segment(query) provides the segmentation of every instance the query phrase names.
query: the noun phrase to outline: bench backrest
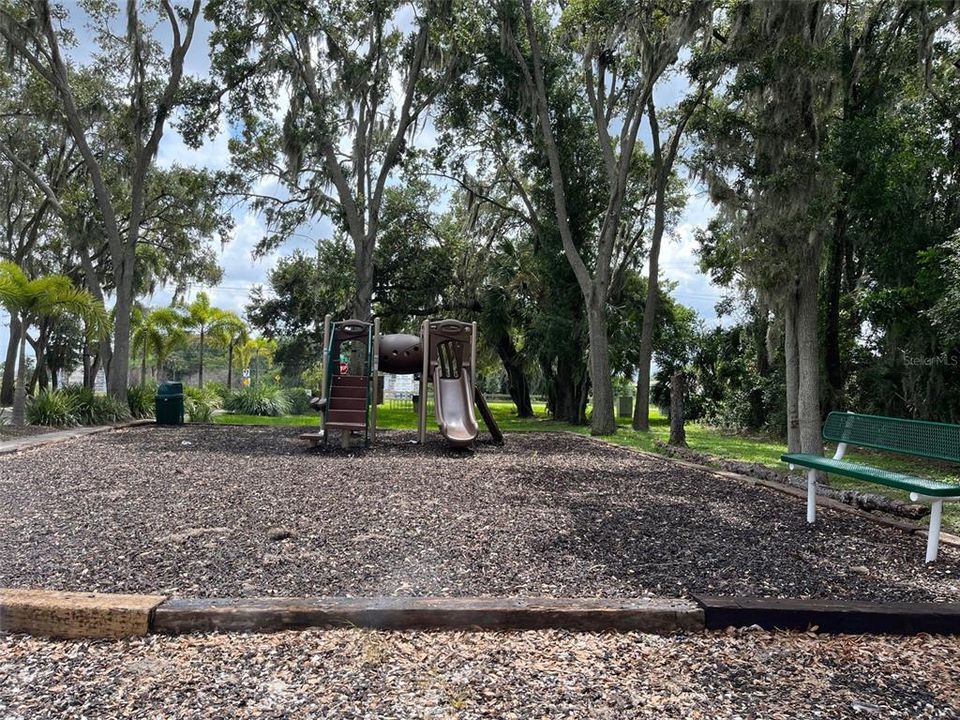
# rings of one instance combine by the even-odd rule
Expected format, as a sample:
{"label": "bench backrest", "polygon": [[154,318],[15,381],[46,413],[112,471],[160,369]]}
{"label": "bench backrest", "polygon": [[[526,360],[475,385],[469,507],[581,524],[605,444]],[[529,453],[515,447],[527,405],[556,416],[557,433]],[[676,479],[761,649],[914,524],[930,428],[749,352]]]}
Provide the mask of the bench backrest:
{"label": "bench backrest", "polygon": [[901,454],[960,463],[960,425],[841,412],[831,412],[825,422],[822,435],[825,440],[888,451]]}

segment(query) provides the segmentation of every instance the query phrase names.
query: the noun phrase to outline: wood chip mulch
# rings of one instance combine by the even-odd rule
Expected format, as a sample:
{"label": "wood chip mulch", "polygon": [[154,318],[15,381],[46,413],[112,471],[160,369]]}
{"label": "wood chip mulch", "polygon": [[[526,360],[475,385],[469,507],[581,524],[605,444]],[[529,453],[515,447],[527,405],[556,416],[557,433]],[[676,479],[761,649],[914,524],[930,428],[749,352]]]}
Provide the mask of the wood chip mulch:
{"label": "wood chip mulch", "polygon": [[0,634],[0,717],[11,719],[140,718],[263,718],[292,720],[314,718],[649,718],[786,720],[796,718],[960,718],[960,639],[942,637],[824,636],[745,630],[672,637],[632,634],[577,634],[555,631],[500,633],[395,633],[355,630],[336,630],[260,635],[153,636],[125,641],[61,642]]}
{"label": "wood chip mulch", "polygon": [[803,501],[768,490],[570,435],[511,434],[503,448],[482,443],[474,453],[449,450],[435,433],[424,447],[412,444],[413,433],[385,433],[372,450],[311,449],[296,438],[301,429],[186,426],[179,428],[140,427],[96,435],[0,458],[0,587],[36,586],[50,589],[161,593],[180,596],[347,595],[541,596],[685,596],[691,594],[809,597],[888,601],[960,601],[960,550],[943,546],[938,564],[922,563],[924,540],[832,509],[822,511],[815,527],[806,524]]}

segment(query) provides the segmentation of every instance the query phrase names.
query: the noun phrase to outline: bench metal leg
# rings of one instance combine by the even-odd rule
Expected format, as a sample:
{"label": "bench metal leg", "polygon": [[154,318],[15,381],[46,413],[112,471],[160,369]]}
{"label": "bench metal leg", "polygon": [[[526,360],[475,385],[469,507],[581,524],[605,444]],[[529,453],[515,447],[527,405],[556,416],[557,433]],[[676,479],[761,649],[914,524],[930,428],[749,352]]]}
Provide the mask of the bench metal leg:
{"label": "bench metal leg", "polygon": [[943,500],[939,500],[932,503],[931,508],[930,522],[928,532],[926,555],[926,562],[928,563],[937,561],[940,531],[943,505]]}
{"label": "bench metal leg", "polygon": [[815,502],[816,492],[816,470],[810,469],[807,473],[807,522],[813,524],[816,519],[816,506]]}

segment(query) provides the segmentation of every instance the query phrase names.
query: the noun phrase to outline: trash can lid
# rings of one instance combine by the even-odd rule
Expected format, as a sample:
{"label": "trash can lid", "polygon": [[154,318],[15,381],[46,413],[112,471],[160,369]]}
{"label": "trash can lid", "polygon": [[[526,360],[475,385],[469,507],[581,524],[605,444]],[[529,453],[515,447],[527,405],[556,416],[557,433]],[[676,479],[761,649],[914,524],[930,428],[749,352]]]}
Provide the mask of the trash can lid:
{"label": "trash can lid", "polygon": [[157,392],[158,396],[162,396],[183,395],[183,382],[166,382],[160,384]]}

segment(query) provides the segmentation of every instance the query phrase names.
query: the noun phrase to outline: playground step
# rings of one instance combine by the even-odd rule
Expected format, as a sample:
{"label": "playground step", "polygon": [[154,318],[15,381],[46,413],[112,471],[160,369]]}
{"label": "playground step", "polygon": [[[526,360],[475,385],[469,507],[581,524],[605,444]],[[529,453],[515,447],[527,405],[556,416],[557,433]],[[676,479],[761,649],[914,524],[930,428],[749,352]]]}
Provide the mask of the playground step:
{"label": "playground step", "polygon": [[358,398],[365,399],[367,394],[367,390],[364,386],[341,385],[335,385],[331,388],[330,395],[331,398]]}
{"label": "playground step", "polygon": [[364,375],[334,375],[332,379],[332,383],[334,387],[341,386],[353,386],[366,387],[368,377]]}
{"label": "playground step", "polygon": [[331,397],[329,406],[331,410],[342,410],[365,411],[366,407],[366,399],[363,397],[335,396]]}
{"label": "playground step", "polygon": [[366,427],[365,423],[345,422],[332,422],[328,421],[326,427],[331,430],[352,430],[363,431]]}
{"label": "playground step", "polygon": [[326,419],[327,426],[329,427],[334,423],[345,423],[358,424],[362,427],[365,427],[366,421],[366,415],[365,410],[338,410],[332,409],[328,411]]}

